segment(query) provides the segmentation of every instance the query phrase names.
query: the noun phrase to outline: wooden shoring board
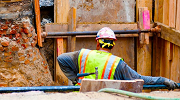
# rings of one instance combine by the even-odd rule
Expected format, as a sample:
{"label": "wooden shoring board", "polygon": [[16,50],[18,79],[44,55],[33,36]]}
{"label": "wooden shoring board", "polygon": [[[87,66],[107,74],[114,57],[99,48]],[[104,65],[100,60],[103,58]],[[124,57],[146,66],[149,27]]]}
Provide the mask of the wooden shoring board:
{"label": "wooden shoring board", "polygon": [[[151,56],[151,51],[152,53],[151,47],[151,43],[149,44],[144,44],[145,39],[144,41],[143,38],[140,42],[138,38],[137,40],[137,72],[142,75],[151,76],[151,59],[152,61]],[[143,29],[144,29],[144,24],[146,23],[143,23],[143,18],[142,13],[148,9],[147,7],[139,7],[139,18],[140,28]],[[143,34],[145,35],[145,33],[140,33]]]}
{"label": "wooden shoring board", "polygon": [[[64,50],[66,53],[65,47],[64,49],[64,45],[66,48],[66,44],[62,44],[64,43],[64,39],[63,38],[59,38],[54,40],[58,42],[55,43],[55,47],[58,47],[55,49],[54,60],[55,61],[54,65],[55,73],[54,71],[55,75],[55,82],[56,82],[61,85],[68,85],[68,79],[64,74],[60,68],[60,67],[57,60],[57,56],[59,56],[59,54],[64,53]],[[56,23],[63,24],[67,24],[68,22],[67,20],[70,7],[69,6],[69,0],[55,0],[54,3],[54,22]],[[60,31],[67,31],[65,27],[65,29],[61,28],[64,29]],[[60,50],[59,47],[62,47]]]}
{"label": "wooden shoring board", "polygon": [[[123,58],[126,63],[133,69],[135,70],[135,51],[134,51],[136,47],[135,45],[135,41],[134,37],[117,37],[117,41],[115,41],[115,45],[113,49],[111,51],[112,54],[117,56]],[[77,37],[76,46],[76,50],[79,50],[83,48],[86,48],[94,50],[96,49],[96,46],[97,44],[95,40],[95,37],[85,37],[87,38],[81,37]]]}
{"label": "wooden shoring board", "polygon": [[162,49],[161,50],[160,65],[160,76],[168,78],[170,78],[170,58],[169,60],[170,56],[170,42],[168,41],[164,41],[166,40],[162,39],[162,44],[161,45]]}
{"label": "wooden shoring board", "polygon": [[[174,43],[172,48],[173,54],[173,56],[171,66],[171,77],[170,78],[174,81],[178,83],[180,82],[180,79],[179,81],[180,77],[180,67],[179,69],[180,61],[179,63],[180,59],[180,45],[175,45]],[[177,6],[175,17],[176,15],[176,23],[175,21],[176,28],[174,29],[179,30],[180,30],[180,0],[176,0],[176,8]]]}
{"label": "wooden shoring board", "polygon": [[180,77],[180,66],[179,68],[180,62],[180,47],[176,45],[173,45],[173,57],[171,67],[171,75],[170,79],[178,83],[180,83],[180,79],[179,81]]}
{"label": "wooden shoring board", "polygon": [[160,64],[161,50],[161,46],[162,48],[161,43],[162,39],[156,35],[154,35],[153,38],[153,56],[152,60],[153,58],[152,67],[152,76],[160,76]]}
{"label": "wooden shoring board", "polygon": [[[170,51],[171,53],[170,49],[171,43],[169,41],[163,40],[162,43],[162,49],[161,53],[162,53],[160,60],[160,76],[168,78],[170,78],[170,59],[171,61],[170,57],[171,57],[170,53],[171,55]],[[169,25],[169,6],[170,6],[169,4],[169,0],[164,0],[163,5],[163,24],[168,25]]]}
{"label": "wooden shoring board", "polygon": [[175,28],[176,22],[175,23],[176,19],[176,12],[177,14],[176,9],[176,0],[169,0],[169,26],[173,28]]}
{"label": "wooden shoring board", "polygon": [[180,30],[180,0],[177,0],[177,9],[176,22],[176,29],[179,30]]}
{"label": "wooden shoring board", "polygon": [[163,4],[164,0],[155,0],[155,12],[154,21],[159,22],[161,22],[162,24],[163,20]]}
{"label": "wooden shoring board", "polygon": [[160,35],[161,38],[166,40],[176,45],[180,46],[180,40],[179,42],[180,36],[180,31],[172,28],[171,27],[161,23],[156,22],[158,26],[159,24],[161,28],[161,37]]}
{"label": "wooden shoring board", "polygon": [[[137,72],[142,75],[149,76],[151,76],[151,59],[152,61],[151,56],[152,51],[151,48],[148,48],[152,45],[151,42],[148,46],[147,44],[145,45],[140,45],[138,42],[137,45]],[[139,42],[139,40],[136,41]]]}
{"label": "wooden shoring board", "polygon": [[144,81],[142,79],[130,80],[116,80],[100,79],[97,80],[93,79],[83,79],[81,83],[80,92],[84,92],[97,91],[103,88],[111,88],[123,90],[133,92],[138,93],[142,92]]}
{"label": "wooden shoring board", "polygon": [[[171,43],[170,46],[170,57],[171,55],[170,62],[170,79],[172,79],[174,81],[179,83],[179,69],[178,65],[180,64],[178,60],[179,60],[178,57],[180,57],[179,51],[179,49],[180,51],[179,46],[176,45]],[[177,0],[170,0],[169,3],[169,26],[173,28],[177,27],[176,26],[177,9]]]}
{"label": "wooden shoring board", "polygon": [[68,20],[68,15],[70,7],[69,2],[69,0],[54,0],[54,14],[55,12],[54,17],[54,22],[57,23],[68,23],[67,18]]}
{"label": "wooden shoring board", "polygon": [[[59,84],[60,85],[68,85],[68,79],[67,78],[62,71],[59,66],[60,65],[56,65],[55,72],[55,82]],[[56,43],[55,47],[56,45],[55,49],[56,47],[55,53],[56,51],[55,55],[56,53],[56,59],[55,57],[56,61],[55,59],[56,62],[54,63],[58,64],[57,57],[59,55],[63,53],[64,53],[64,42],[63,38],[57,38],[59,39],[55,39]]]}
{"label": "wooden shoring board", "polygon": [[[152,76],[160,76],[160,64],[161,60],[160,59],[162,55],[161,53],[162,43],[162,39],[156,35],[154,35],[153,38],[153,55],[152,60],[153,58],[152,66],[153,64],[152,69]],[[154,20],[155,22],[159,22],[162,23],[163,21],[163,6],[164,0],[155,0],[155,13]]]}
{"label": "wooden shoring board", "polygon": [[169,13],[169,9],[170,11],[169,6],[169,1],[171,0],[164,0],[163,5],[163,24],[168,25],[169,25],[169,15],[170,17]]}
{"label": "wooden shoring board", "polygon": [[[68,31],[76,31],[76,8],[72,7],[69,12],[68,21]],[[68,36],[68,50],[66,51],[71,52],[75,51],[76,41],[76,36]]]}
{"label": "wooden shoring board", "polygon": [[[125,59],[125,60],[129,66],[133,69],[135,69],[134,66],[135,62],[134,64],[134,41],[135,41],[133,37],[137,37],[139,35],[137,34],[119,34],[121,35],[116,35],[118,40],[115,42],[116,44],[113,50],[112,49],[112,53]],[[135,23],[129,23],[125,24],[126,23],[122,24],[77,24],[76,31],[81,31],[79,32],[88,31],[97,31],[103,27],[109,27],[113,30],[133,30],[137,29],[137,24]],[[96,49],[95,37],[97,36],[76,36],[77,39],[76,44],[77,42],[75,50],[80,50],[82,48]],[[48,23],[50,24],[46,24],[45,27],[49,32],[61,32],[61,30],[68,30],[68,24]],[[64,39],[68,37],[67,36],[63,36]],[[119,38],[117,37],[121,37],[122,38]],[[152,24],[151,27],[153,26]],[[131,37],[133,38],[128,38]],[[87,41],[88,39],[88,43]]]}
{"label": "wooden shoring board", "polygon": [[136,0],[136,21],[140,20],[139,19],[138,14],[139,16],[139,13],[138,8],[141,7],[148,7],[148,9],[150,12],[150,20],[152,20],[152,4],[153,0]]}
{"label": "wooden shoring board", "polygon": [[[161,26],[161,38],[162,38],[160,42],[159,41],[157,45],[161,45],[161,46],[162,51],[161,52],[164,52],[163,54],[162,55],[165,55],[164,56],[168,58],[166,59],[169,59],[170,65],[168,66],[171,66],[169,70],[170,72],[170,78],[173,79],[177,79],[176,77],[179,77],[178,70],[175,69],[179,69],[174,67],[177,67],[179,64],[179,56],[180,56],[178,52],[176,51],[179,51],[178,48],[180,45],[180,31],[179,31],[175,29],[173,29],[169,26],[159,23],[156,24]],[[167,44],[170,46],[168,47],[166,47],[167,45],[163,45],[159,43],[162,42],[164,43],[164,41],[168,41],[172,43],[171,44]],[[166,49],[165,48],[163,49],[162,47],[171,48],[169,49],[164,50]],[[160,64],[165,63],[163,59],[161,62],[162,63]],[[160,71],[164,74],[164,70]],[[163,69],[164,69],[164,67],[160,68]],[[160,55],[156,55],[157,57]],[[166,53],[165,52],[168,52],[167,53],[166,55]],[[158,52],[156,53],[159,54]],[[163,66],[162,64],[161,66]],[[156,67],[158,67],[157,65]],[[173,80],[175,81],[176,81],[176,80]],[[178,79],[177,82],[178,81],[179,81]],[[159,51],[160,52],[160,49]]]}
{"label": "wooden shoring board", "polygon": [[[68,80],[66,76],[64,74],[60,68],[57,60],[58,55],[62,54],[62,53],[66,52],[66,47],[67,49],[66,44],[67,44],[65,39],[61,38],[56,38],[58,39],[54,39],[54,65],[55,63],[54,68],[54,81],[60,85],[68,85]],[[52,31],[57,32],[59,30],[63,31],[67,31],[68,29],[65,24],[59,24],[61,25],[56,26],[58,25],[45,25],[45,29],[47,33],[48,32],[52,30],[53,28],[54,30]]]}
{"label": "wooden shoring board", "polygon": [[[152,50],[148,48],[151,48],[151,43],[149,44],[141,44],[144,43],[144,37],[142,40],[141,37],[140,37],[136,39],[137,51],[137,72],[142,75],[152,76],[151,75],[151,54]],[[152,16],[152,0],[148,1],[150,0],[137,0],[136,3],[136,20],[140,22],[141,23],[143,23],[142,14],[143,13],[139,11],[139,8],[142,7],[148,7],[148,10],[150,10],[150,16]],[[140,28],[142,29],[144,28],[143,25],[144,24],[140,24]],[[143,36],[144,34],[143,32],[142,36],[145,37]],[[153,18],[151,17],[150,17],[151,19]],[[140,40],[142,41],[139,41]]]}
{"label": "wooden shoring board", "polygon": [[36,27],[37,33],[38,43],[39,47],[42,47],[42,43],[41,34],[41,26],[40,15],[40,11],[39,0],[34,0],[35,14]]}

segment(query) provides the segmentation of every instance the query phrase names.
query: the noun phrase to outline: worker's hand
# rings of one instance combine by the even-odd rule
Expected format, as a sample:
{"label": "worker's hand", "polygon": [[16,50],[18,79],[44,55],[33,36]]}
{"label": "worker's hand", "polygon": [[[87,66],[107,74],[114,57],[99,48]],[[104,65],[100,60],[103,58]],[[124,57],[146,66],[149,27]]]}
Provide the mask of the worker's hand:
{"label": "worker's hand", "polygon": [[173,90],[179,87],[177,83],[169,79],[165,79],[164,84],[165,85],[169,86],[168,87],[168,90]]}

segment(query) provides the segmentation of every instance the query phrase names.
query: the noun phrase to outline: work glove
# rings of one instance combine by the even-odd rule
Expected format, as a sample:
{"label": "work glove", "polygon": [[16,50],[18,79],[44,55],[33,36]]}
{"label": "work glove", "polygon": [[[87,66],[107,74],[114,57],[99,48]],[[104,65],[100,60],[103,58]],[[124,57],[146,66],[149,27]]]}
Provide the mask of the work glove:
{"label": "work glove", "polygon": [[179,87],[179,85],[175,82],[169,79],[165,79],[164,84],[165,85],[169,86],[168,87],[168,90],[173,90]]}

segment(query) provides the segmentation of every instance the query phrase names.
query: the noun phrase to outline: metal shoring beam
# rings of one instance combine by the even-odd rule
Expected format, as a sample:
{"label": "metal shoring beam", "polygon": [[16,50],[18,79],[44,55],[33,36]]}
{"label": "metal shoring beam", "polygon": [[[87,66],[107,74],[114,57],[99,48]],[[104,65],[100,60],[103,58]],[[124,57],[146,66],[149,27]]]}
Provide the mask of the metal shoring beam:
{"label": "metal shoring beam", "polygon": [[[47,34],[45,35],[50,36],[65,36],[80,35],[95,35],[99,32],[97,31],[85,31],[81,32],[47,32]],[[150,28],[149,30],[114,30],[114,33],[117,34],[133,34],[142,33],[140,32],[146,33],[151,32]]]}

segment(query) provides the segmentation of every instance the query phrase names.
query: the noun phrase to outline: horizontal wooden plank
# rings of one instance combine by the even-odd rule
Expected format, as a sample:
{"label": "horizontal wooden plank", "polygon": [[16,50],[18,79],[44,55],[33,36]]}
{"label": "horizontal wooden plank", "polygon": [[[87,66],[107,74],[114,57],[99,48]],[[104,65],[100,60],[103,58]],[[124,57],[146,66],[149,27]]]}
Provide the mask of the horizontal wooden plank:
{"label": "horizontal wooden plank", "polygon": [[[77,24],[76,29],[76,31],[97,31],[104,27],[108,27],[112,29],[113,30],[133,30],[137,29],[137,23],[124,23],[120,24]],[[64,23],[66,24],[51,23],[49,23],[45,25],[45,31],[48,32],[66,32],[66,29],[68,32],[68,24]],[[153,24],[151,24],[151,29],[153,26]]]}
{"label": "horizontal wooden plank", "polygon": [[45,31],[48,32],[67,32],[68,30],[68,24],[64,24],[52,23],[47,23],[49,24],[45,24]]}
{"label": "horizontal wooden plank", "polygon": [[164,24],[156,22],[158,23],[156,24],[161,26],[161,38],[162,38],[176,45],[180,46],[180,31],[172,28]]}
{"label": "horizontal wooden plank", "polygon": [[103,88],[112,88],[124,90],[133,92],[137,93],[142,92],[144,81],[142,79],[130,80],[116,80],[100,79],[97,80],[93,79],[83,79],[81,83],[80,92],[84,92],[97,91]]}

